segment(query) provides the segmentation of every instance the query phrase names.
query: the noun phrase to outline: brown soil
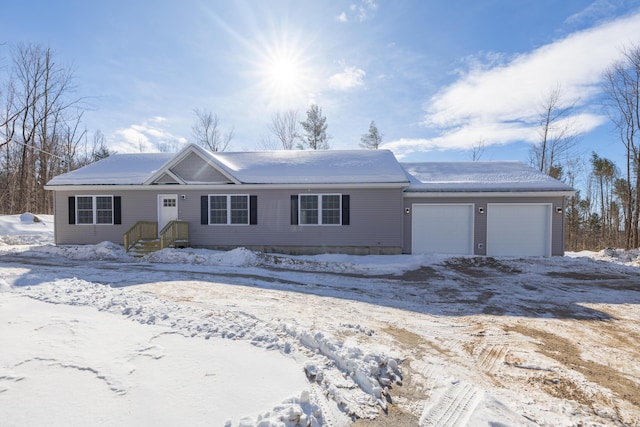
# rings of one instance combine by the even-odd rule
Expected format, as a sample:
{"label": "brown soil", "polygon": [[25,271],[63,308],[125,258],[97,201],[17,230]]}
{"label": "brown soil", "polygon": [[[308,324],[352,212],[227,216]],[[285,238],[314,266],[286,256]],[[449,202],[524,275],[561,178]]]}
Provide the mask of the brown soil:
{"label": "brown soil", "polygon": [[[513,331],[533,338],[539,341],[538,349],[542,354],[555,360],[565,367],[580,373],[588,380],[598,384],[602,387],[610,390],[618,397],[631,403],[640,409],[640,385],[608,366],[581,358],[579,348],[568,340],[552,333],[520,325],[507,326],[506,331]],[[581,403],[591,406],[594,396],[587,396],[579,390],[579,386],[575,385],[572,381],[566,378],[545,376],[541,379],[547,390],[551,390],[551,395],[575,400]]]}

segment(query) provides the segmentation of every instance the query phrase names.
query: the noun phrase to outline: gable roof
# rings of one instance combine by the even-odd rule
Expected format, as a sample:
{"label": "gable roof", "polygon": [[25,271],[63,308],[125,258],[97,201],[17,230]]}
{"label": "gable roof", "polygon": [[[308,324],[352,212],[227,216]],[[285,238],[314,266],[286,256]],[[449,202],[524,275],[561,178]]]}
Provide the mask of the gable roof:
{"label": "gable roof", "polygon": [[570,186],[543,173],[521,162],[513,161],[489,161],[485,162],[437,162],[415,163],[401,163],[410,182],[407,192],[561,192],[573,194],[574,190]]}
{"label": "gable roof", "polygon": [[[57,176],[48,182],[46,186],[83,185],[118,185],[183,184],[315,184],[397,184],[401,186],[408,184],[408,178],[393,154],[387,150],[323,150],[315,151],[289,150],[258,152],[224,152],[212,153],[194,145],[189,145],[178,153],[157,153],[117,154],[74,171]],[[187,177],[181,170],[195,169]],[[209,178],[205,182],[202,177]]]}
{"label": "gable roof", "polygon": [[398,163],[392,152],[387,150],[325,150],[313,151],[289,150],[258,152],[222,152],[212,153],[196,145],[189,145],[177,153],[152,153],[116,154],[71,172],[60,175],[49,181],[45,187],[83,185],[140,185],[163,184],[222,184],[301,185],[366,184],[390,184],[406,187],[407,193],[456,193],[491,192],[495,193],[554,192],[564,195],[574,194],[573,188],[536,170],[523,163],[511,161]]}

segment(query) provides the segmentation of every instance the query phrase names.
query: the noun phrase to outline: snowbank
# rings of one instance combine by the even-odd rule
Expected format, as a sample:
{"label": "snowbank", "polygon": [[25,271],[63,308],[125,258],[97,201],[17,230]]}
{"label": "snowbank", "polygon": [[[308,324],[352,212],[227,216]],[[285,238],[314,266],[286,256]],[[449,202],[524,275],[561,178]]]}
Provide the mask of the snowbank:
{"label": "snowbank", "polygon": [[41,245],[53,242],[53,215],[36,215],[29,213],[24,213],[20,215],[10,215],[0,216],[0,246],[11,245]]}

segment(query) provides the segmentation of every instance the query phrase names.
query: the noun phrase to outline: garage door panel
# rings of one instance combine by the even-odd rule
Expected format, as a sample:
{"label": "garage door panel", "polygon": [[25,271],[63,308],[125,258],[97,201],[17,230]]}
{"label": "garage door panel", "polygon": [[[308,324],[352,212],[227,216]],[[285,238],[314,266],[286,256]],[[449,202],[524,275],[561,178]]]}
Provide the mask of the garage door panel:
{"label": "garage door panel", "polygon": [[551,206],[547,204],[489,204],[487,210],[487,255],[494,256],[550,256],[551,244]]}
{"label": "garage door panel", "polygon": [[412,208],[412,253],[437,253],[463,255],[472,254],[473,236],[473,205],[465,204],[414,204]]}

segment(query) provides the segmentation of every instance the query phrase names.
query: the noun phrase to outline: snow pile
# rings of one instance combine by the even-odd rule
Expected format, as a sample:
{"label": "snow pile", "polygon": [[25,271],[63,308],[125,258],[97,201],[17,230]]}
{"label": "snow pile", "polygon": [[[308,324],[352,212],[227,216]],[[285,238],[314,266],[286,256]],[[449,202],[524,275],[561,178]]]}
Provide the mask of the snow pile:
{"label": "snow pile", "polygon": [[[329,359],[330,363],[321,365],[312,360],[308,361],[305,366],[305,372],[310,381],[318,383],[346,414],[363,418],[374,418],[378,412],[376,402],[383,410],[387,409],[386,397],[389,392],[389,387],[395,384],[401,385],[402,381],[397,362],[383,354],[364,354],[360,348],[346,346],[341,343],[334,342],[332,338],[321,332],[313,334],[309,331],[285,326],[284,330],[289,334],[299,339],[301,343],[309,349]],[[332,377],[330,368],[337,367],[342,374],[339,378]],[[362,391],[358,393],[345,393],[341,390],[353,390],[358,388]]]}
{"label": "snow pile", "polygon": [[130,260],[130,257],[125,252],[123,247],[108,241],[105,241],[95,245],[72,245],[54,246],[50,245],[31,248],[34,252],[55,255],[71,259],[84,260]]}
{"label": "snow pile", "polygon": [[609,262],[631,266],[640,267],[640,249],[627,250],[619,249],[613,249],[609,248],[592,255],[592,258]]}
{"label": "snow pile", "polygon": [[327,254],[298,256],[275,254],[262,254],[258,255],[262,266],[269,266],[294,270],[371,275],[400,275],[407,271],[414,270],[429,264],[439,262],[443,259],[432,255],[361,255]]}
{"label": "snow pile", "polygon": [[225,252],[191,248],[183,249],[166,249],[148,254],[141,258],[141,261],[156,263],[184,264],[205,265],[211,266],[216,265],[240,267],[245,266],[253,266],[258,264],[258,256],[253,252],[241,247]]}
{"label": "snow pile", "polygon": [[11,245],[38,245],[53,243],[53,215],[36,215],[29,213],[24,213],[20,215],[13,215],[3,216],[0,222],[0,246]]}

